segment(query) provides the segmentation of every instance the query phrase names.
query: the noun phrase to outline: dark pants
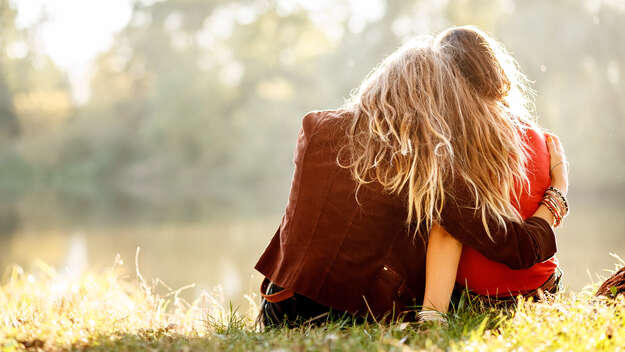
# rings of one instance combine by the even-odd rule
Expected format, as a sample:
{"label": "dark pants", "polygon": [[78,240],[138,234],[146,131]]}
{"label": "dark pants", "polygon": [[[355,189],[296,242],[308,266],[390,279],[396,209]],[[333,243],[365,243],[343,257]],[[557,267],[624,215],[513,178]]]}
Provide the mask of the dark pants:
{"label": "dark pants", "polygon": [[[291,296],[278,302],[271,302],[263,298],[257,322],[266,327],[279,327],[283,326],[294,327],[304,324],[320,324],[328,321],[346,318],[364,322],[366,318],[355,317],[348,313],[332,309],[294,292]],[[489,306],[502,308],[516,303],[516,296],[503,296],[497,297],[475,294],[464,288],[457,286],[454,290],[450,304],[450,309],[458,308],[463,295],[467,296],[471,302],[483,304]],[[542,298],[543,293],[550,293],[554,294],[561,290],[561,282],[562,272],[558,267],[556,272],[539,288],[523,295],[527,297]],[[263,285],[262,293],[266,295],[272,295],[285,289],[270,282],[267,286]]]}
{"label": "dark pants", "polygon": [[[304,324],[320,324],[335,319],[339,319],[345,317],[352,317],[347,313],[334,310],[326,306],[320,304],[304,296],[294,293],[292,296],[279,302],[271,302],[263,298],[259,315],[257,321],[265,327],[282,327],[280,326],[295,327]],[[270,282],[265,293],[265,295],[271,295],[279,292],[284,289]]]}

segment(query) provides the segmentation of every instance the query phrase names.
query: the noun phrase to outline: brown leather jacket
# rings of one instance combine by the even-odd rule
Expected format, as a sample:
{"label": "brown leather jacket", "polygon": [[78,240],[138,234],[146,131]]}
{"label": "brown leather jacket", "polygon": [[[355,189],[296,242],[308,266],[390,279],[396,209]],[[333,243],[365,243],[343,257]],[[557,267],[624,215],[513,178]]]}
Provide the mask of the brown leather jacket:
{"label": "brown leather jacket", "polygon": [[[359,314],[370,312],[377,316],[392,311],[401,312],[421,303],[424,291],[426,242],[420,237],[415,238],[404,222],[407,216],[403,197],[388,194],[376,185],[361,188],[356,202],[355,191],[356,185],[349,171],[337,165],[338,150],[345,140],[345,129],[351,114],[337,111],[310,112],[304,117],[295,152],[295,169],[286,211],[279,228],[259,260],[255,268],[273,282],[332,308]],[[443,211],[442,226],[462,243],[476,249],[490,259],[503,263],[512,268],[526,268],[552,257],[556,251],[555,236],[549,224],[541,218],[531,218],[522,223],[508,223],[506,231],[493,222],[489,224],[494,241],[490,240],[486,234],[479,214],[471,208],[471,197],[464,187],[450,185],[449,196]]]}

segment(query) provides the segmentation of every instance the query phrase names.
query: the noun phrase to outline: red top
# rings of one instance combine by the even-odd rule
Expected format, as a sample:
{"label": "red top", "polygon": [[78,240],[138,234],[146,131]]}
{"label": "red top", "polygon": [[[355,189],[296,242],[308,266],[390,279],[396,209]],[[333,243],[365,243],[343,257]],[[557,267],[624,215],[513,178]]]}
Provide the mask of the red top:
{"label": "red top", "polygon": [[[534,290],[541,286],[554,272],[558,265],[557,259],[553,257],[544,262],[536,264],[527,269],[514,270],[503,264],[488,259],[473,248],[464,245],[459,265],[456,282],[479,294],[495,296],[499,295],[520,294]],[[524,189],[520,196],[520,204],[517,208],[524,219],[530,218],[539,206],[545,191],[550,185],[550,157],[543,133],[529,127],[524,134],[524,138],[529,148],[527,167],[527,174],[530,185],[529,189]]]}

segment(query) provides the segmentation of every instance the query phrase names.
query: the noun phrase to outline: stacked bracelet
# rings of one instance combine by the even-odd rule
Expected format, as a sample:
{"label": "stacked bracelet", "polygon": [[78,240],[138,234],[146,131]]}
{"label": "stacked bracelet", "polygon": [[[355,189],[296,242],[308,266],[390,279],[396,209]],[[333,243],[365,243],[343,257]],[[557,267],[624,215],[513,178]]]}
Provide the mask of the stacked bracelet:
{"label": "stacked bracelet", "polygon": [[553,214],[554,220],[553,227],[557,227],[561,224],[563,219],[568,215],[569,209],[568,203],[566,198],[561,191],[554,187],[549,187],[545,193],[542,201],[540,202]]}
{"label": "stacked bracelet", "polygon": [[546,193],[554,195],[562,204],[564,208],[565,212],[565,217],[567,213],[568,214],[569,209],[567,200],[563,193],[558,189],[552,186],[551,186],[547,189]]}

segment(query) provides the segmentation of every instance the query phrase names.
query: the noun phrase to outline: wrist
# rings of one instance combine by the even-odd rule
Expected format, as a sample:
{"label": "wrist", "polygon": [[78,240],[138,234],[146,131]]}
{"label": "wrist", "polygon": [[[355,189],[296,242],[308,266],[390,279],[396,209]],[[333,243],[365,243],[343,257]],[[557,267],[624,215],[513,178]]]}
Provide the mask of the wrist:
{"label": "wrist", "polygon": [[565,195],[564,195],[562,190],[556,187],[552,186],[547,189],[541,202],[541,204],[547,208],[553,217],[552,227],[557,227],[561,224],[563,219],[568,215],[569,209],[568,203]]}
{"label": "wrist", "polygon": [[551,183],[551,186],[558,189],[560,191],[565,195],[569,194],[568,193],[568,182],[567,182],[563,180],[554,179]]}

